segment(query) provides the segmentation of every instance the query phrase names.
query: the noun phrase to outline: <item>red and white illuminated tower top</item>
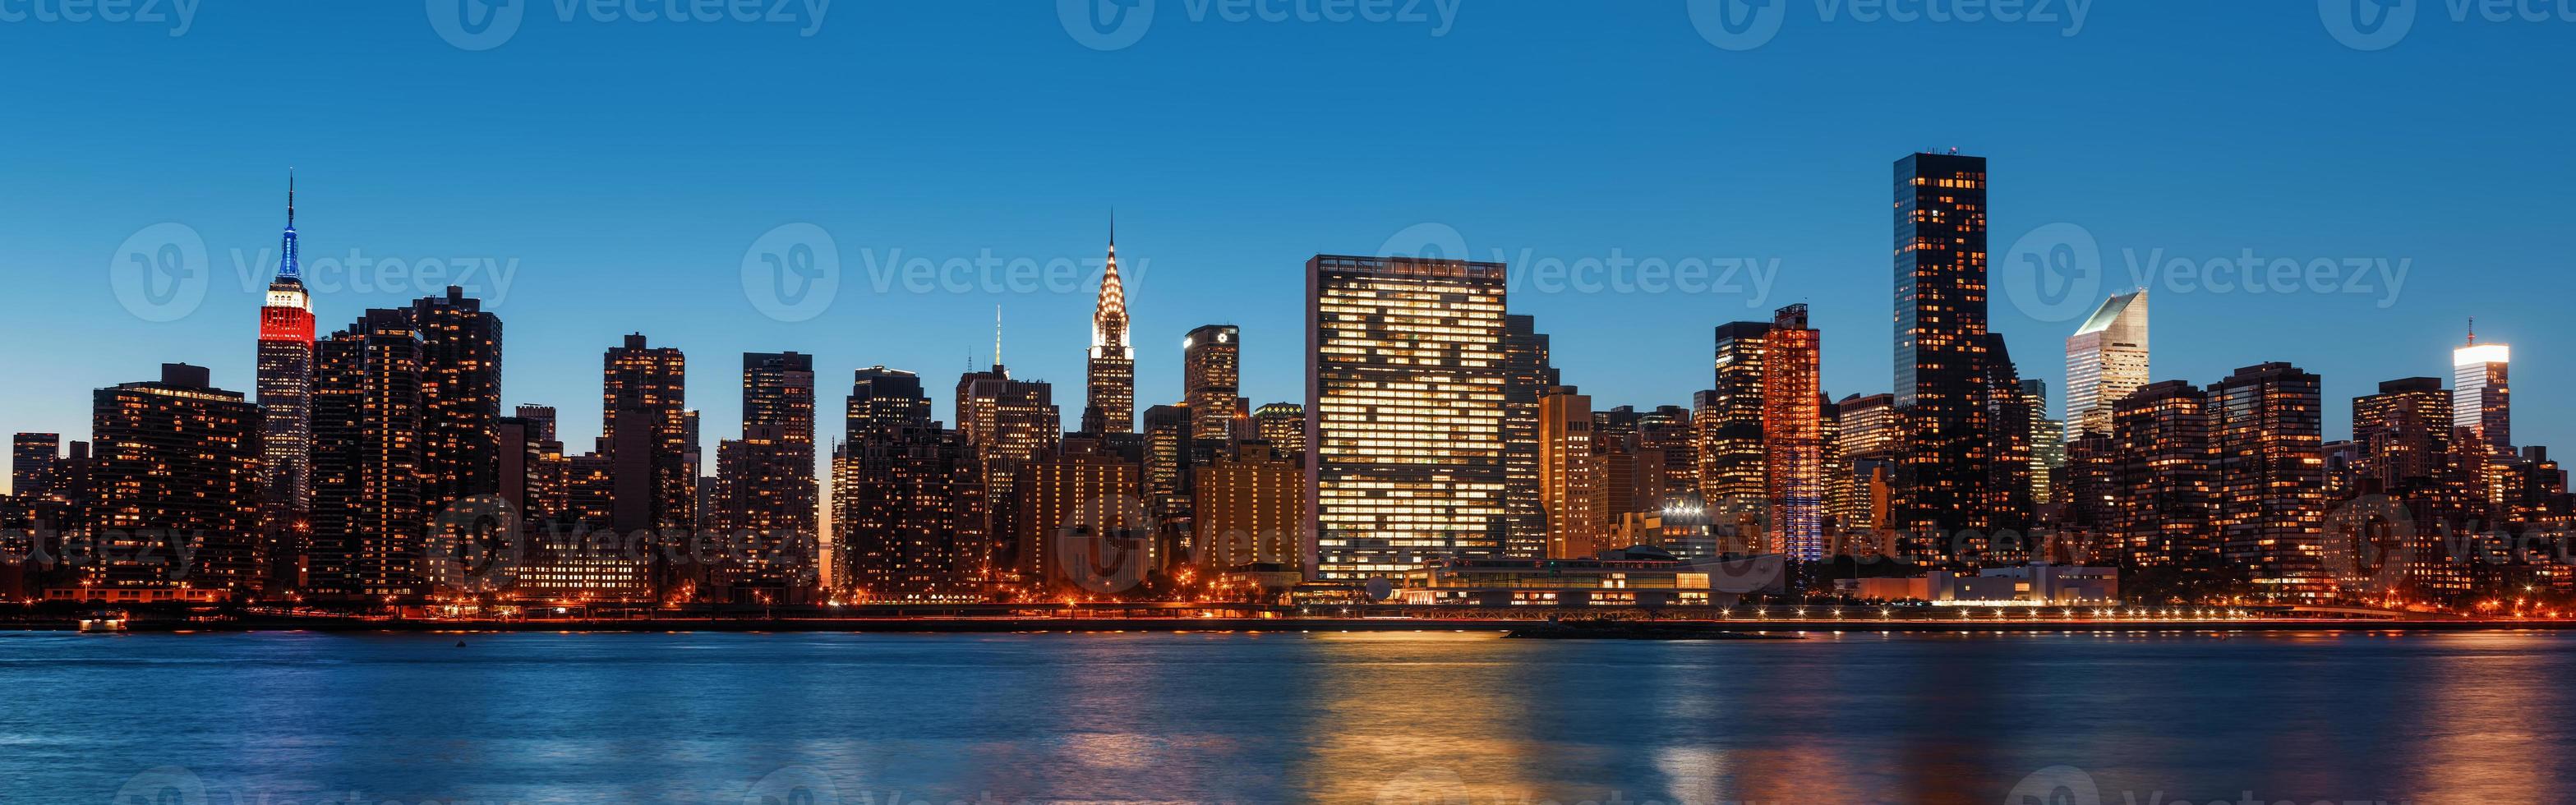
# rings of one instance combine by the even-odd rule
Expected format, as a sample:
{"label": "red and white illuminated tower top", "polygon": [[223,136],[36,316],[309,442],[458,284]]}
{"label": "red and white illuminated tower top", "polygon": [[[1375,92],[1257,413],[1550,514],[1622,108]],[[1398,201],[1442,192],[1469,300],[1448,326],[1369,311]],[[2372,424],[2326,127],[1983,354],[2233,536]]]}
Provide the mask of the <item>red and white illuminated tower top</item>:
{"label": "red and white illuminated tower top", "polygon": [[291,170],[287,200],[287,225],[283,232],[281,263],[277,275],[268,288],[262,309],[260,338],[263,342],[288,341],[311,345],[315,340],[311,302],[300,277],[297,233],[294,227],[294,178]]}

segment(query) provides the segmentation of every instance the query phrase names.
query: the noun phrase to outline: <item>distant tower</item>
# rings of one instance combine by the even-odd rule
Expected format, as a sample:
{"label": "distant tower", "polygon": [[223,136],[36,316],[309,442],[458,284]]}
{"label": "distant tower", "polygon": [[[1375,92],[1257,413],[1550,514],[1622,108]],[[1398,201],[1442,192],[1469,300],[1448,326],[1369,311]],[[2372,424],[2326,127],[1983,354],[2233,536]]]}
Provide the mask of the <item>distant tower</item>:
{"label": "distant tower", "polygon": [[296,525],[307,517],[312,502],[311,455],[311,399],[315,335],[313,315],[308,293],[300,279],[297,231],[294,224],[294,177],[290,170],[281,262],[261,307],[256,363],[255,400],[263,415],[261,523],[274,557],[289,561],[300,551],[292,542]]}
{"label": "distant tower", "polygon": [[2511,441],[2508,373],[2510,350],[2508,345],[2496,343],[2480,344],[2476,341],[2472,317],[2466,346],[2454,350],[2453,427],[2469,429],[2479,448],[2473,450],[2467,445],[2457,446],[2465,453],[2510,454],[2513,450]]}
{"label": "distant tower", "polygon": [[2066,343],[2066,407],[2064,440],[2070,442],[2083,433],[2111,434],[2116,403],[2147,383],[2150,372],[2148,292],[2144,289],[2107,298]]}
{"label": "distant tower", "polygon": [[1235,439],[1239,419],[1248,416],[1243,399],[1238,395],[1240,383],[1240,331],[1235,325],[1205,325],[1192,330],[1184,339],[1184,399],[1190,421],[1190,439],[1223,443]]}
{"label": "distant tower", "polygon": [[1134,431],[1134,357],[1130,339],[1129,317],[1115,252],[1115,234],[1113,217],[1105,268],[1096,306],[1088,365],[1083,431],[1095,433],[1128,433]]}

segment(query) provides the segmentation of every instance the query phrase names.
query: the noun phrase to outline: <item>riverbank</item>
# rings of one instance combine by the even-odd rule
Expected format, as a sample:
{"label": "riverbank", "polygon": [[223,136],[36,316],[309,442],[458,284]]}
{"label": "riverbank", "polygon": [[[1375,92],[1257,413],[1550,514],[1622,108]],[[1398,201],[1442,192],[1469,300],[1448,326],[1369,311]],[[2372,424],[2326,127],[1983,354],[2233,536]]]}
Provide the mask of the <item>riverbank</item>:
{"label": "riverbank", "polygon": [[[558,620],[469,621],[459,620],[370,620],[350,618],[245,618],[217,621],[130,621],[124,633],[266,632],[271,631],[433,633],[516,632],[798,632],[899,633],[1164,632],[1492,632],[1498,634],[1544,622],[1528,620],[1385,618],[858,618]],[[2576,621],[2500,620],[2358,620],[2350,619],[2122,620],[1813,620],[1665,620],[1651,622],[1669,628],[1765,634],[1812,633],[2176,633],[2576,631]],[[76,622],[0,622],[0,631],[73,631]]]}

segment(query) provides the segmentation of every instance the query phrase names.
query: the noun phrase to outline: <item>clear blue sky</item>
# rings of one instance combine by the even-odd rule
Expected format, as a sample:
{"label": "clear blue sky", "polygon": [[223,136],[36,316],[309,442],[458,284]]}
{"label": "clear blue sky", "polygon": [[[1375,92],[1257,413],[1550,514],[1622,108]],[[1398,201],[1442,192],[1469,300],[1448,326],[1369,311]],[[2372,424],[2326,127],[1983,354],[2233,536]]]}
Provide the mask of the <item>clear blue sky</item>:
{"label": "clear blue sky", "polygon": [[[1601,406],[1680,404],[1709,383],[1710,327],[1803,300],[1825,333],[1826,389],[1836,396],[1889,390],[1891,162],[1914,149],[1954,146],[1992,158],[1994,260],[2036,227],[2072,222],[2098,239],[2113,290],[2128,282],[2123,254],[2412,260],[2396,294],[2157,292],[2153,374],[2207,384],[2237,366],[2286,359],[2325,376],[2329,439],[2348,433],[2349,399],[2392,377],[2448,374],[2448,353],[2473,313],[2483,337],[2514,344],[2518,442],[2568,444],[2566,190],[2576,182],[2565,52],[2576,23],[2454,21],[2434,2],[2395,47],[2367,52],[2340,45],[2309,2],[2100,3],[2071,38],[2065,24],[1857,21],[1787,0],[1785,28],[1759,49],[1730,52],[1699,35],[1682,3],[1467,4],[1438,36],[1439,22],[1234,22],[1189,0],[1163,0],[1131,47],[1098,51],[1069,34],[1051,2],[834,3],[810,38],[794,23],[600,21],[534,0],[505,44],[478,52],[450,46],[417,3],[312,1],[200,6],[180,37],[173,23],[0,22],[7,160],[0,160],[0,334],[0,430],[87,434],[89,388],[150,377],[163,360],[209,365],[219,386],[250,389],[261,255],[276,244],[284,170],[299,168],[304,255],[518,261],[508,292],[484,291],[507,324],[505,401],[559,404],[567,443],[596,434],[600,352],[630,330],[687,350],[708,442],[738,434],[738,353],[792,349],[817,354],[829,435],[852,368],[880,364],[923,372],[944,420],[955,372],[990,356],[994,305],[1004,306],[1014,372],[1053,381],[1069,421],[1077,416],[1091,289],[914,293],[870,288],[870,257],[1097,259],[1115,205],[1137,337],[1139,404],[1178,398],[1179,337],[1193,325],[1226,320],[1244,328],[1246,393],[1257,403],[1302,397],[1302,261],[1315,252],[1370,253],[1418,223],[1454,228],[1475,256],[1747,258],[1782,269],[1770,294],[1514,291],[1510,304],[1555,337],[1557,365]],[[795,222],[830,232],[842,262],[842,288],[819,318],[785,323],[760,314],[741,289],[744,252],[764,231]],[[203,301],[167,323],[138,318],[116,297],[109,265],[130,238],[160,222],[180,222],[206,242],[212,280]],[[2000,269],[1994,317],[2027,375],[2058,382],[2069,321],[2038,321],[2007,301]],[[343,287],[315,299],[324,331],[429,289],[366,292]]]}

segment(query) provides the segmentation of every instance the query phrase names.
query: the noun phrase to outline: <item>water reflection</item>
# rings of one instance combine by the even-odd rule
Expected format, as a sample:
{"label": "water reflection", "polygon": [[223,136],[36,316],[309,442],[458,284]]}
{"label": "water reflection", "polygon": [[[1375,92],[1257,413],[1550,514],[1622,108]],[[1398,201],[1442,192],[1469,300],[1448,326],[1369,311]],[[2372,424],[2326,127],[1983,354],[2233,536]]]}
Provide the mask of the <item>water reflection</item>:
{"label": "water reflection", "polygon": [[2019,785],[2090,785],[2106,800],[2550,801],[2565,797],[2575,702],[2554,683],[2576,669],[2576,639],[2552,634],[2207,636],[2186,634],[1905,636],[1815,633],[1804,640],[1687,643],[1512,641],[1487,634],[999,635],[484,635],[457,649],[453,637],[295,634],[151,636],[0,635],[0,683],[19,693],[0,712],[0,801],[100,800],[151,768],[179,768],[238,801],[311,802],[352,790],[374,801],[740,802],[797,790],[816,803],[996,801],[1179,802],[2000,802]]}

